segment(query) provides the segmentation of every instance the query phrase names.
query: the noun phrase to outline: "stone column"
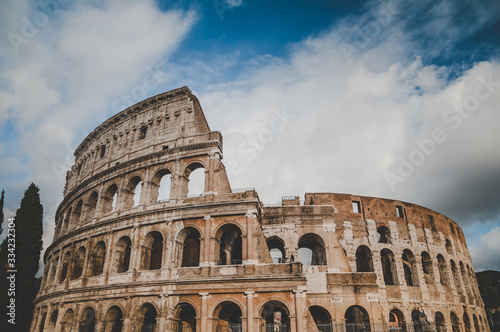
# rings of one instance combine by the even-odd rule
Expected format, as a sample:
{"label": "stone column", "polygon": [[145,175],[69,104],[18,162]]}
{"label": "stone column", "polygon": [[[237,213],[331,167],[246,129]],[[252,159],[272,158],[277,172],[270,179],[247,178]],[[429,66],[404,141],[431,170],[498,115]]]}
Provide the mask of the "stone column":
{"label": "stone column", "polygon": [[201,331],[209,331],[208,322],[208,303],[209,293],[199,293],[199,297],[200,296],[202,300],[201,307]]}
{"label": "stone column", "polygon": [[[399,251],[395,252],[397,253],[393,253],[394,257],[395,266],[397,271],[397,279],[398,277],[397,283],[403,291],[404,288],[406,291],[406,285],[407,287],[403,264],[402,257]],[[394,284],[396,284],[396,280],[394,280]],[[394,271],[393,274],[394,276]]]}
{"label": "stone column", "polygon": [[247,331],[250,332],[254,331],[254,303],[253,305],[254,300],[254,296],[255,292],[253,291],[244,291],[245,295],[247,299]]}
{"label": "stone column", "polygon": [[244,260],[245,264],[250,265],[254,265],[258,262],[254,259],[254,243],[253,234],[254,236],[253,228],[257,218],[256,210],[248,210],[247,214],[245,215],[246,221],[246,240],[247,244],[246,249],[247,253],[246,254],[246,260]]}
{"label": "stone column", "polygon": [[296,315],[296,332],[306,331],[304,329],[304,314],[303,316],[304,308],[305,293],[304,291],[299,289],[300,290],[294,290],[295,307]]}
{"label": "stone column", "polygon": [[36,332],[39,323],[38,322],[40,318],[40,313],[41,311],[39,306],[38,308],[36,308],[33,315],[33,319],[32,319],[30,331]]}
{"label": "stone column", "polygon": [[[327,237],[326,241],[327,245],[327,265],[329,273],[346,272],[352,272],[352,271],[346,256],[344,254],[336,233],[336,226],[333,220],[329,223],[323,223],[323,227],[326,233]],[[337,267],[333,268],[334,264]]]}
{"label": "stone column", "polygon": [[140,247],[138,234],[139,232],[139,225],[140,224],[136,223],[134,225],[132,237],[131,255],[129,267],[129,271],[135,271],[139,269],[140,268],[138,263],[140,252]]}
{"label": "stone column", "polygon": [[91,255],[92,243],[91,239],[89,238],[86,242],[85,247],[86,249],[85,256],[82,269],[82,273],[81,278],[83,279],[87,278],[88,274],[89,263],[89,259]]}
{"label": "stone column", "polygon": [[115,244],[115,239],[113,235],[114,234],[108,233],[107,239],[108,239],[107,243],[105,261],[104,259],[103,273],[105,276],[105,283],[107,283],[108,275],[110,274],[110,270],[111,262],[113,258],[113,254],[114,252],[113,248]]}
{"label": "stone column", "polygon": [[105,324],[103,321],[103,314],[102,309],[103,311],[103,306],[102,301],[98,301],[96,304],[95,321],[95,327],[94,331],[101,331],[102,329],[103,324]]}
{"label": "stone column", "polygon": [[128,298],[127,296],[126,301],[125,309],[123,313],[123,325],[122,332],[133,332],[132,327],[131,315],[133,314],[132,311],[132,300],[129,296]]}
{"label": "stone column", "polygon": [[214,149],[208,155],[208,168],[205,172],[205,193],[217,193],[217,189],[216,184],[217,186],[216,170],[219,165],[221,157],[219,152]]}
{"label": "stone column", "polygon": [[210,266],[212,262],[211,257],[211,245],[210,241],[211,237],[211,226],[213,219],[210,215],[206,215],[204,218],[204,226],[203,243],[203,247],[200,253],[200,266],[203,267]]}
{"label": "stone column", "polygon": [[65,313],[62,307],[58,307],[57,310],[58,310],[58,314],[56,322],[54,326],[54,332],[60,332],[61,328],[61,323]]}
{"label": "stone column", "polygon": [[423,294],[428,297],[430,295],[426,292],[428,291],[427,286],[427,282],[426,284],[424,269],[422,263],[422,259],[421,254],[415,252],[414,256],[416,269],[415,273],[417,273],[417,278],[421,289]]}
{"label": "stone column", "polygon": [[165,300],[167,296],[168,295],[162,294],[160,296],[160,303],[159,310],[160,308],[160,313],[156,313],[158,314],[157,319],[158,331],[163,332],[165,329],[166,322],[165,311]]}

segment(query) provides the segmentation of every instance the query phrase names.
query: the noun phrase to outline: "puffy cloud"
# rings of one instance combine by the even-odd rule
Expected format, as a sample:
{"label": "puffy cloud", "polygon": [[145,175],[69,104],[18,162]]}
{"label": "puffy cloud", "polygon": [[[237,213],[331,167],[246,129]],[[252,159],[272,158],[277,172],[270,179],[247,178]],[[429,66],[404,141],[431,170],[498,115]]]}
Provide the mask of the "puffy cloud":
{"label": "puffy cloud", "polygon": [[[175,51],[196,20],[194,12],[171,11],[163,12],[158,9],[153,1],[122,1],[112,0],[96,3],[92,1],[67,4],[59,7],[40,8],[27,1],[20,1],[6,9],[7,16],[0,25],[1,34],[24,38],[19,43],[2,40],[0,65],[3,73],[0,79],[0,122],[9,136],[7,146],[2,147],[1,178],[16,179],[16,186],[27,186],[33,180],[41,189],[41,194],[46,213],[44,220],[45,224],[44,243],[50,243],[53,235],[54,212],[61,200],[66,171],[73,162],[72,154],[76,144],[88,134],[98,122],[112,115],[111,104],[119,94],[128,91],[135,92],[135,97],[120,102],[123,108],[135,102],[134,98],[144,99],[153,87],[159,85],[151,77],[151,65],[160,62],[167,63],[170,54]],[[32,24],[36,30],[27,31],[24,25]]]}
{"label": "puffy cloud", "polygon": [[228,7],[232,8],[234,7],[238,7],[243,5],[243,1],[241,0],[224,0],[224,3],[227,4]]}
{"label": "puffy cloud", "polygon": [[498,240],[500,237],[500,227],[494,227],[489,232],[485,234],[480,237],[480,244],[477,246],[472,246],[469,248],[472,258],[474,265],[476,271],[491,269],[500,269],[500,241]]}

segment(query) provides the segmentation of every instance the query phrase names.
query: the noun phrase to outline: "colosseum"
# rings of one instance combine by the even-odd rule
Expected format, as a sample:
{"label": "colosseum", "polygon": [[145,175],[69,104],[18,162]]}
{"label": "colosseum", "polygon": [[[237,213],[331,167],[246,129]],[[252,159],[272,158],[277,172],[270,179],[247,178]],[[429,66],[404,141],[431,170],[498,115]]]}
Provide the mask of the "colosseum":
{"label": "colosseum", "polygon": [[[36,299],[31,331],[74,331],[231,332],[436,331],[490,331],[463,232],[456,223],[440,213],[414,204],[388,199],[333,193],[306,193],[303,201],[296,197],[284,197],[279,207],[263,205],[254,189],[232,190],[222,160],[222,134],[210,129],[198,100],[187,86],[149,98],[113,116],[90,133],[75,151],[75,163],[67,174],[64,197],[57,210],[55,236],[44,256],[45,268],[40,290]],[[197,193],[191,180],[196,174],[204,184]]]}

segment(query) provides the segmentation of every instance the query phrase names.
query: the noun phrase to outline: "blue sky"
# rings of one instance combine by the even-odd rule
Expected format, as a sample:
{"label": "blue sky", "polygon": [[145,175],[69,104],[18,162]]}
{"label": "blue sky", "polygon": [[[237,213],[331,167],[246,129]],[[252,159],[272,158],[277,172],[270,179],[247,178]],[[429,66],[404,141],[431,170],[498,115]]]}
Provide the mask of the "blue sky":
{"label": "blue sky", "polygon": [[[278,203],[283,195],[303,195],[307,192],[341,192],[398,199],[426,206],[451,217],[463,227],[476,270],[500,269],[500,130],[500,2],[491,0],[391,1],[257,1],[235,0],[200,1],[53,1],[47,8],[39,2],[26,0],[0,3],[0,186],[6,189],[6,216],[14,214],[24,191],[32,181],[39,185],[45,209],[45,248],[53,236],[54,212],[61,200],[66,170],[73,164],[72,153],[81,140],[104,120],[134,103],[162,92],[188,85],[199,98],[211,128],[223,132],[225,145],[224,158],[233,188],[255,187],[265,204]],[[283,131],[270,131],[270,120],[285,116]]]}

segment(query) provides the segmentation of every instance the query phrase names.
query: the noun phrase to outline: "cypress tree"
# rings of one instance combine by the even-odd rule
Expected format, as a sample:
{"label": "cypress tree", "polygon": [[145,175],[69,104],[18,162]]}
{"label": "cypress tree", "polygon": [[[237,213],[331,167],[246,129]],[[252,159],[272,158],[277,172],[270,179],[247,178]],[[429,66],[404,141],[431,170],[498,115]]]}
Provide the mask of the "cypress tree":
{"label": "cypress tree", "polygon": [[[0,326],[8,326],[7,320],[8,318],[7,314],[8,296],[8,292],[9,282],[7,278],[7,271],[8,267],[7,262],[8,256],[7,239],[3,240],[0,246],[0,309]],[[2,227],[4,219],[3,209],[4,203],[4,190],[2,190],[0,201],[0,235],[4,231]]]}
{"label": "cypress tree", "polygon": [[1,194],[0,201],[0,236],[3,232],[3,230],[2,226],[4,221],[4,215],[3,211],[4,203],[4,196],[5,192],[3,189]]}
{"label": "cypress tree", "polygon": [[[1,325],[7,327],[9,331],[29,331],[31,321],[33,313],[33,302],[40,285],[41,278],[35,278],[39,268],[39,261],[42,247],[43,219],[43,208],[40,201],[39,193],[39,189],[33,182],[25,192],[19,208],[16,212],[15,220],[16,240],[15,246],[16,274],[16,285],[15,289],[16,313],[15,325],[9,324],[4,325],[4,320],[10,318],[3,313],[0,321]],[[6,273],[4,262],[7,248],[6,241],[1,244],[0,253],[0,258],[2,265],[2,274]],[[2,293],[0,297],[4,298],[7,297],[4,288],[4,280],[0,280],[2,287]]]}

